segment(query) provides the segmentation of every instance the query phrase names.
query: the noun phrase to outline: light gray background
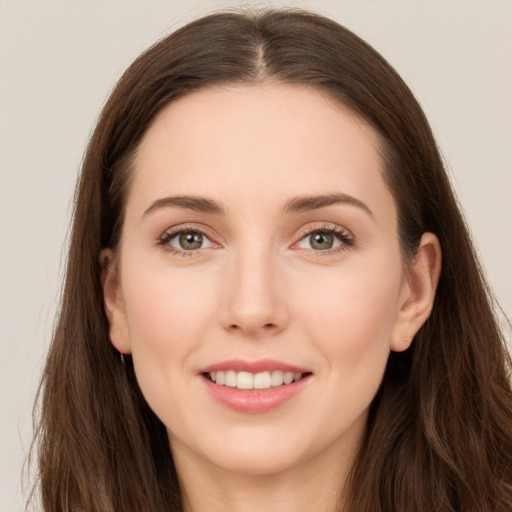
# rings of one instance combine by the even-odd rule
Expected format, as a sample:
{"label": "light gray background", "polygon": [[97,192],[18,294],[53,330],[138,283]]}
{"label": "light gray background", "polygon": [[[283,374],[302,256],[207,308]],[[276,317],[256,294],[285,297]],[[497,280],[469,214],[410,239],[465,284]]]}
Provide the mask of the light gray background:
{"label": "light gray background", "polygon": [[[232,0],[222,2],[202,0],[117,2],[0,0],[0,316],[0,396],[0,512],[22,511],[21,468],[31,440],[31,406],[51,335],[64,264],[65,242],[74,183],[86,142],[106,95],[127,65],[152,42],[189,20],[216,8],[241,4]],[[241,5],[282,5],[308,7],[338,20],[374,45],[400,72],[420,100],[435,131],[490,280],[507,315],[512,313],[512,3],[507,0],[465,0],[391,1],[379,0],[339,1],[292,0],[288,2],[246,3]]]}

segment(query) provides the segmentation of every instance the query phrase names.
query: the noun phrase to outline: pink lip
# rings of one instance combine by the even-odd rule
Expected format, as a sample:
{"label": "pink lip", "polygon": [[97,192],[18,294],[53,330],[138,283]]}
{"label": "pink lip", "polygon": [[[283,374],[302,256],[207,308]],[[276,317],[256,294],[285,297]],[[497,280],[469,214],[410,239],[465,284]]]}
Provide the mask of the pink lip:
{"label": "pink lip", "polygon": [[284,372],[303,373],[309,373],[309,370],[275,360],[268,359],[264,359],[256,361],[249,361],[234,359],[213,364],[201,369],[199,373],[209,373],[215,371],[224,371],[233,370],[237,372],[244,371],[252,373],[257,373],[265,371],[275,371],[279,370]]}
{"label": "pink lip", "polygon": [[[209,393],[220,403],[235,411],[245,413],[263,413],[268,412],[280,406],[300,393],[310,382],[312,375],[308,370],[282,362],[271,360],[261,360],[252,362],[239,360],[230,360],[211,365],[202,369],[200,375]],[[261,390],[243,390],[213,383],[205,374],[215,371],[229,371],[227,370],[246,371],[253,373],[258,373],[264,371],[273,371],[280,370],[284,372],[303,373],[308,374],[299,380],[290,384]]]}

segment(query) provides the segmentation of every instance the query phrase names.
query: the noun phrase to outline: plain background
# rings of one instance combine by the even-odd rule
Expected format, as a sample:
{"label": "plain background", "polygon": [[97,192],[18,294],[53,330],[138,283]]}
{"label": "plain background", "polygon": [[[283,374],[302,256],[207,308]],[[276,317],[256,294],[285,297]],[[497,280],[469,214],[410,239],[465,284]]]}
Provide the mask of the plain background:
{"label": "plain background", "polygon": [[218,7],[284,5],[309,8],[336,19],[371,43],[395,66],[417,96],[431,122],[493,288],[509,318],[512,311],[512,2],[506,0],[350,1],[338,0],[249,3],[190,0],[121,2],[0,0],[0,336],[0,512],[20,512],[24,502],[21,481],[22,465],[31,441],[31,407],[49,343],[60,291],[73,190],[84,147],[106,96],[127,65],[146,47],[175,28]]}

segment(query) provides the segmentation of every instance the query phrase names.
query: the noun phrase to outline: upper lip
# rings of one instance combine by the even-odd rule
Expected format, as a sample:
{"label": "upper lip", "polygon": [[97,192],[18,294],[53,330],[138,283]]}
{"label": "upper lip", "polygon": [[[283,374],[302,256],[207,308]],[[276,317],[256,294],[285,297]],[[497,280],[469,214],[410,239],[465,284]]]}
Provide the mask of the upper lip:
{"label": "upper lip", "polygon": [[303,373],[310,373],[310,370],[277,360],[267,359],[263,359],[254,361],[250,361],[237,359],[233,359],[212,364],[201,369],[199,373],[208,373],[216,371],[227,371],[232,370],[238,372],[244,371],[252,373],[258,373],[266,371],[274,371],[279,370],[284,372]]}

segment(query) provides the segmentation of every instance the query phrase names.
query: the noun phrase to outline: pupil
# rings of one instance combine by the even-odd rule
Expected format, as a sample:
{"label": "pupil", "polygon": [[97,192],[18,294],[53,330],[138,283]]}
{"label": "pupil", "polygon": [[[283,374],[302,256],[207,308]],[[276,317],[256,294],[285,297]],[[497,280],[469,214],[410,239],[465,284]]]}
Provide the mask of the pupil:
{"label": "pupil", "polygon": [[186,232],[181,234],[179,238],[180,244],[183,249],[190,250],[198,249],[202,246],[203,237],[201,233],[193,232]]}
{"label": "pupil", "polygon": [[333,244],[333,235],[326,233],[317,233],[312,236],[311,244],[314,249],[323,250],[332,248]]}

